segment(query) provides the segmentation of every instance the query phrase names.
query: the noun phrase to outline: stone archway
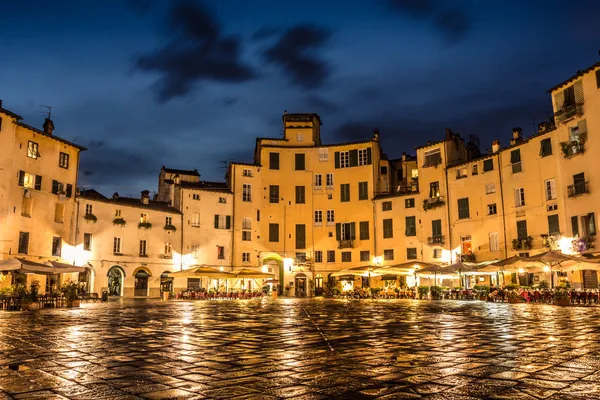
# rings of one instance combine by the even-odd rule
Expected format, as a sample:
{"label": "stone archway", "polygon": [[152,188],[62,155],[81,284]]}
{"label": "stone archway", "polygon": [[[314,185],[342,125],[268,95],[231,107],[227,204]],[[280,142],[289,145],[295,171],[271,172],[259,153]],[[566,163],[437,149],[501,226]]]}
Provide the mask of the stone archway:
{"label": "stone archway", "polygon": [[151,271],[144,267],[139,267],[133,272],[134,280],[134,297],[149,297],[149,279],[152,275]]}
{"label": "stone archway", "polygon": [[123,287],[125,275],[125,271],[122,267],[118,265],[114,265],[109,269],[107,274],[108,280],[108,292],[109,296],[123,296],[123,292],[124,288]]}
{"label": "stone archway", "polygon": [[263,257],[262,262],[264,264],[271,262],[275,262],[278,267],[278,281],[279,279],[278,291],[280,295],[283,294],[284,271],[284,262],[283,257],[278,254],[274,253],[268,253]]}

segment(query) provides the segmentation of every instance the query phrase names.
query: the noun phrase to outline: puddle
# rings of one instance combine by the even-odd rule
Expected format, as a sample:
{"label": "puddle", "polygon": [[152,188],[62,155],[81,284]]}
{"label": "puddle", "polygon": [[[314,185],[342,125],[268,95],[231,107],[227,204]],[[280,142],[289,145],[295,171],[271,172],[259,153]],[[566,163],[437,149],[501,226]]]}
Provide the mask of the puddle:
{"label": "puddle", "polygon": [[30,369],[31,368],[27,366],[22,364],[10,364],[0,367],[2,369],[6,369],[14,371],[25,371]]}

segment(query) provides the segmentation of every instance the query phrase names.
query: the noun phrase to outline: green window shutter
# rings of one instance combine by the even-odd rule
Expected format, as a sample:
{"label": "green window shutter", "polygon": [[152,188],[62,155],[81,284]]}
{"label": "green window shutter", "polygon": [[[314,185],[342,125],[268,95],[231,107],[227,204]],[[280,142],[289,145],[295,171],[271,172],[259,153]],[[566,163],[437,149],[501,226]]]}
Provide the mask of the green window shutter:
{"label": "green window shutter", "polygon": [[269,153],[269,159],[270,163],[269,168],[272,170],[279,170],[279,153],[278,153],[273,152]]}
{"label": "green window shutter", "polygon": [[356,150],[350,150],[349,153],[349,163],[350,167],[353,167],[358,166],[358,150],[354,149]]}
{"label": "green window shutter", "polygon": [[215,229],[218,229],[219,225],[219,216],[217,215],[215,215],[214,221],[214,225]]}
{"label": "green window shutter", "polygon": [[23,171],[19,171],[18,178],[18,185],[20,186],[24,186],[24,182],[25,172]]}
{"label": "green window shutter", "polygon": [[303,224],[297,224],[296,227],[296,249],[305,249],[306,247],[306,232],[305,225]]}
{"label": "green window shutter", "polygon": [[226,229],[230,229],[231,227],[231,216],[226,216]]}
{"label": "green window shutter", "polygon": [[[34,189],[37,190],[41,190],[42,184],[42,176],[38,175],[36,175],[35,178],[35,182]],[[69,195],[68,197],[70,197]]]}
{"label": "green window shutter", "polygon": [[355,222],[351,222],[350,225],[350,236],[351,240],[355,240],[356,239],[355,232]]}
{"label": "green window shutter", "polygon": [[589,228],[589,235],[593,236],[596,235],[596,230],[594,213],[590,213],[588,214]]}
{"label": "green window shutter", "polygon": [[575,236],[579,236],[578,216],[573,216],[572,218],[571,216],[572,231],[572,235]]}
{"label": "green window shutter", "polygon": [[516,149],[516,150],[511,151],[511,164],[513,164],[521,161],[521,158],[520,149]]}
{"label": "green window shutter", "polygon": [[59,190],[59,182],[55,180],[53,180],[52,183],[52,192],[53,194],[57,194]]}
{"label": "green window shutter", "polygon": [[341,225],[340,223],[336,223],[336,240],[340,241],[341,239]]}
{"label": "green window shutter", "polygon": [[442,231],[441,220],[433,220],[432,223],[432,236],[440,236],[442,235]]}
{"label": "green window shutter", "polygon": [[[66,197],[70,198],[71,196],[72,198],[72,191],[73,187],[72,184],[67,184],[66,189]],[[40,185],[41,187],[41,182]],[[37,186],[37,183],[36,184]]]}
{"label": "green window shutter", "polygon": [[523,240],[527,238],[527,225],[526,220],[521,220],[523,221],[517,221],[517,235],[519,240]]}
{"label": "green window shutter", "polygon": [[359,224],[359,228],[360,240],[369,240],[369,222],[367,221],[361,221]]}
{"label": "green window shutter", "polygon": [[558,215],[548,215],[548,225],[549,231],[548,229],[549,234],[551,234],[560,233],[559,224],[559,220]]}
{"label": "green window shutter", "polygon": [[335,168],[338,169],[340,168],[340,152],[335,152],[334,156],[335,164]]}
{"label": "green window shutter", "polygon": [[305,170],[305,154],[295,154],[295,170]]}
{"label": "green window shutter", "polygon": [[369,146],[369,148],[367,148],[367,164],[370,165],[372,164],[372,150]]}

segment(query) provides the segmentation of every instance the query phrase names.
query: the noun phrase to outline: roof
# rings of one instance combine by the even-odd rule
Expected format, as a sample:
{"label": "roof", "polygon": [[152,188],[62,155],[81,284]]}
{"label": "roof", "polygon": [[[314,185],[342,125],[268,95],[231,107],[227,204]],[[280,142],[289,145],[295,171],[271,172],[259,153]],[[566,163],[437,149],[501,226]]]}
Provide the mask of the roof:
{"label": "roof", "polygon": [[232,193],[228,186],[226,182],[214,182],[206,181],[194,182],[182,181],[178,184],[181,188],[188,189],[204,190],[207,191],[218,192],[232,194]]}
{"label": "roof", "polygon": [[481,161],[485,159],[490,158],[495,155],[497,155],[497,153],[488,153],[480,156],[467,161],[463,161],[450,165],[447,166],[448,169],[458,167],[476,162]]}
{"label": "roof", "polygon": [[231,161],[230,164],[233,165],[251,166],[255,166],[259,167],[261,165],[254,163],[249,163],[239,162]]}
{"label": "roof", "polygon": [[547,91],[549,93],[572,81],[577,79],[587,73],[592,71],[598,67],[600,67],[600,62],[598,62],[583,70],[579,70],[577,73],[566,80],[551,88]]}
{"label": "roof", "polygon": [[0,105],[0,112],[4,113],[8,115],[17,119],[18,120],[22,120],[23,118],[23,117],[8,110],[3,108]]}
{"label": "roof", "polygon": [[416,150],[423,148],[429,147],[432,146],[446,142],[447,139],[444,139],[433,142],[429,141],[427,144],[415,147]]}
{"label": "roof", "polygon": [[315,118],[319,121],[319,125],[323,125],[319,115],[315,113],[285,113],[283,116],[283,120],[292,120],[292,121],[297,118],[301,118],[306,117]]}
{"label": "roof", "polygon": [[343,146],[350,145],[363,144],[372,143],[374,139],[365,140],[352,142],[341,143],[329,144],[325,144],[309,146],[289,146],[267,145],[263,145],[262,148],[277,148],[302,149],[319,148],[323,148]]}
{"label": "roof", "polygon": [[404,192],[397,192],[386,194],[381,194],[377,195],[372,199],[374,200],[378,200],[391,198],[400,197],[405,197],[419,195],[418,191],[414,192],[410,192],[406,191]]}
{"label": "roof", "polygon": [[182,214],[178,210],[171,206],[166,202],[150,200],[148,204],[143,204],[140,198],[119,197],[107,198],[92,188],[87,190],[82,190],[79,196],[84,199],[96,201],[122,206],[134,207],[143,209],[147,209],[164,212],[178,214]]}
{"label": "roof", "polygon": [[170,173],[184,175],[200,176],[200,175],[197,169],[191,170],[176,169],[172,168],[168,168],[164,166],[160,169],[168,173]]}
{"label": "roof", "polygon": [[82,151],[84,151],[88,149],[84,147],[52,134],[48,134],[45,132],[41,130],[21,122],[17,122],[18,125],[27,129],[29,129],[35,132],[36,133],[52,139],[54,139],[70,146],[77,148]]}

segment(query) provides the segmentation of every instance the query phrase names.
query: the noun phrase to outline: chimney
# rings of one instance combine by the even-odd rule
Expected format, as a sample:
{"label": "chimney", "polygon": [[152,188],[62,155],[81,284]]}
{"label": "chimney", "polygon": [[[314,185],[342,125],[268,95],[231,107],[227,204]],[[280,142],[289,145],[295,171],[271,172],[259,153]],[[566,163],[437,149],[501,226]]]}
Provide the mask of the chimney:
{"label": "chimney", "polygon": [[498,140],[494,140],[492,143],[492,153],[497,153],[500,149],[500,141]]}
{"label": "chimney", "polygon": [[519,127],[515,127],[514,129],[513,127],[512,136],[513,140],[521,140],[522,138],[522,129]]}
{"label": "chimney", "polygon": [[179,174],[175,174],[173,177],[173,181],[175,184],[179,184],[180,182],[180,178]]}
{"label": "chimney", "polygon": [[377,129],[374,129],[373,138],[374,141],[379,141],[379,138],[380,134],[379,129],[375,128]]}
{"label": "chimney", "polygon": [[43,126],[43,130],[45,134],[52,135],[53,133],[54,128],[54,124],[53,121],[48,118],[46,118],[44,123]]}
{"label": "chimney", "polygon": [[550,127],[550,126],[549,122],[545,121],[538,124],[538,133],[543,133],[549,131]]}
{"label": "chimney", "polygon": [[407,156],[406,152],[403,152],[402,155],[402,161],[406,161],[407,157]]}
{"label": "chimney", "polygon": [[149,193],[151,193],[147,190],[145,190],[141,192],[141,202],[146,205],[150,204],[149,203]]}
{"label": "chimney", "polygon": [[115,192],[112,197],[112,199],[118,199],[119,197],[119,196],[118,192]]}
{"label": "chimney", "polygon": [[445,136],[446,140],[451,140],[453,137],[453,133],[451,129],[450,128],[446,128],[445,131]]}
{"label": "chimney", "polygon": [[3,103],[2,99],[0,99],[0,108],[2,108],[2,103]]}

